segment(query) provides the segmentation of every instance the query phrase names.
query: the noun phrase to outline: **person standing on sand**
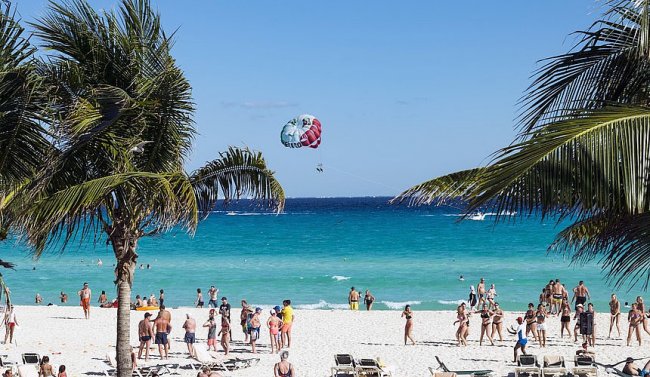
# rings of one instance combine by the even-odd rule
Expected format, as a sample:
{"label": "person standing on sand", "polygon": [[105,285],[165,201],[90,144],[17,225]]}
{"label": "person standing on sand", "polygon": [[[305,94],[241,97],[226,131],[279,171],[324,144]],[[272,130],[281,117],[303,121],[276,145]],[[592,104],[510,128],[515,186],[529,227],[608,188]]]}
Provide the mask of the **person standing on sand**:
{"label": "person standing on sand", "polygon": [[494,333],[498,333],[499,337],[499,341],[503,341],[502,334],[503,319],[504,313],[497,302],[496,304],[495,302],[495,308],[493,312],[492,330],[491,335],[494,340]]}
{"label": "person standing on sand", "polygon": [[243,332],[245,334],[245,338],[244,343],[248,343],[249,341],[247,323],[248,315],[253,312],[251,308],[248,304],[246,300],[241,300],[241,301],[240,324]]}
{"label": "person standing on sand", "polygon": [[140,344],[138,354],[138,359],[141,359],[143,348],[145,351],[145,361],[149,361],[149,351],[151,340],[154,336],[153,329],[151,325],[150,317],[153,315],[147,311],[144,315],[144,319],[139,322],[138,327],[138,332]]}
{"label": "person standing on sand", "polygon": [[358,292],[357,291],[356,292],[354,287],[351,287],[351,291],[349,292],[348,299],[349,306],[350,310],[358,310],[359,300],[360,296]]}
{"label": "person standing on sand", "polygon": [[566,330],[570,339],[571,335],[571,332],[569,326],[569,325],[571,321],[571,312],[569,304],[565,301],[561,305],[559,313],[561,314],[560,321],[561,319],[561,338],[563,337],[563,333],[566,328]]}
{"label": "person standing on sand", "polygon": [[375,297],[371,294],[369,290],[366,290],[364,298],[364,303],[368,312],[369,311],[372,309],[373,302],[375,301]]}
{"label": "person standing on sand", "polygon": [[209,298],[208,307],[217,308],[218,304],[217,299],[219,290],[213,285],[214,286],[211,286],[208,292]]}
{"label": "person standing on sand", "polygon": [[537,322],[533,303],[528,303],[528,309],[525,314],[524,318],[526,323],[526,337],[531,332],[532,332],[534,340],[539,342],[537,331]]}
{"label": "person standing on sand", "polygon": [[514,362],[517,362],[518,350],[520,349],[522,350],[522,354],[526,355],[526,350],[525,350],[527,342],[526,331],[526,326],[522,317],[518,317],[517,320],[518,326],[516,332],[517,337],[517,341],[514,347]]}
{"label": "person standing on sand", "polygon": [[482,310],[474,312],[476,314],[480,314],[481,322],[481,332],[480,336],[479,345],[482,346],[483,337],[486,335],[492,345],[494,345],[492,337],[490,333],[491,318],[494,313],[488,309],[488,305],[484,304],[483,303]]}
{"label": "person standing on sand", "polygon": [[196,322],[188,312],[186,315],[186,320],[182,326],[185,331],[184,341],[187,345],[188,350],[190,357],[195,357],[194,345],[196,337],[195,333],[196,331]]}
{"label": "person standing on sand", "polygon": [[217,352],[216,345],[216,338],[217,334],[216,329],[216,324],[214,316],[214,311],[212,310],[209,315],[209,318],[207,322],[203,324],[203,327],[207,327],[208,329],[207,342],[208,347],[208,351],[209,351],[211,346],[215,352]]}
{"label": "person standing on sand", "polygon": [[537,310],[535,314],[537,322],[537,327],[538,339],[541,347],[546,347],[546,326],[545,321],[548,316],[548,314],[544,305],[544,304],[540,303],[537,308]]}
{"label": "person standing on sand", "polygon": [[274,365],[274,377],[296,377],[295,371],[293,365],[288,362],[289,353],[286,351],[282,351],[280,355],[281,361]]}
{"label": "person standing on sand", "polygon": [[197,308],[203,308],[204,304],[203,296],[202,293],[201,288],[197,288],[197,298],[195,302],[196,309]]}
{"label": "person standing on sand", "polygon": [[[172,327],[170,323],[167,319],[165,315],[161,315],[164,310],[162,306],[158,316],[154,321],[154,326],[156,331],[155,336],[155,342],[158,346],[159,352],[161,359],[168,359],[168,333],[171,331]],[[164,351],[164,357],[163,354],[163,349]]]}
{"label": "person standing on sand", "polygon": [[410,305],[406,305],[404,311],[403,311],[401,316],[402,318],[406,318],[406,322],[404,330],[404,345],[407,345],[407,340],[411,340],[412,345],[415,345],[415,342],[412,337],[412,333],[413,323],[412,319],[413,315]]}
{"label": "person standing on sand", "polygon": [[291,306],[291,300],[283,300],[283,308],[281,311],[283,323],[281,330],[282,338],[282,347],[290,348],[291,344],[291,337],[292,325],[295,320],[295,316],[293,312],[293,308]]}
{"label": "person standing on sand", "polygon": [[18,324],[15,313],[12,303],[9,307],[9,311],[5,315],[5,321],[6,331],[4,344],[8,344],[7,341],[9,341],[9,344],[13,343],[13,337],[15,328]]}
{"label": "person standing on sand", "polygon": [[582,304],[583,308],[587,301],[587,300],[591,298],[589,292],[589,291],[585,285],[584,286],[584,281],[580,280],[578,284],[573,290],[573,294],[574,294],[571,301],[573,303],[575,300],[575,308],[573,309],[577,310],[577,305]]}
{"label": "person standing on sand", "polygon": [[267,326],[269,329],[270,335],[271,353],[278,353],[280,348],[278,342],[278,338],[279,330],[282,326],[282,321],[279,319],[275,310],[271,308],[270,312],[270,316],[267,322]]}
{"label": "person standing on sand", "polygon": [[628,314],[628,321],[629,323],[627,339],[627,346],[629,347],[631,342],[632,334],[635,333],[640,347],[642,343],[640,330],[639,326],[641,323],[641,318],[645,315],[638,310],[637,303],[633,303],[631,306],[631,309]]}
{"label": "person standing on sand", "polygon": [[262,309],[257,307],[250,321],[250,342],[253,355],[257,353],[256,348],[256,341],[259,339],[261,326],[260,313],[261,315]]}
{"label": "person standing on sand", "polygon": [[609,304],[610,308],[610,325],[608,339],[611,337],[611,332],[615,323],[617,330],[619,338],[620,336],[620,327],[619,323],[621,311],[620,303],[617,298],[615,294],[611,294],[611,299]]}
{"label": "person standing on sand", "polygon": [[466,341],[467,333],[467,328],[468,318],[466,314],[465,309],[463,305],[459,305],[457,308],[457,320],[452,324],[458,323],[458,328],[456,332],[457,345],[459,346],[463,345],[467,345]]}
{"label": "person standing on sand", "polygon": [[562,311],[562,304],[563,298],[564,288],[560,282],[560,279],[556,279],[554,284],[552,286],[552,299],[554,304],[557,309],[557,315],[560,316]]}
{"label": "person standing on sand", "polygon": [[91,290],[87,282],[84,282],[83,287],[78,293],[80,297],[81,305],[83,309],[84,313],[86,319],[89,319],[90,313],[90,302],[92,294]]}
{"label": "person standing on sand", "polygon": [[482,307],[482,304],[486,303],[486,295],[485,282],[484,278],[481,278],[480,281],[477,286],[478,296],[478,307]]}
{"label": "person standing on sand", "polygon": [[220,343],[226,355],[230,354],[229,353],[230,334],[231,332],[230,320],[226,317],[222,316],[221,319],[221,329],[219,333],[221,337],[221,339]]}

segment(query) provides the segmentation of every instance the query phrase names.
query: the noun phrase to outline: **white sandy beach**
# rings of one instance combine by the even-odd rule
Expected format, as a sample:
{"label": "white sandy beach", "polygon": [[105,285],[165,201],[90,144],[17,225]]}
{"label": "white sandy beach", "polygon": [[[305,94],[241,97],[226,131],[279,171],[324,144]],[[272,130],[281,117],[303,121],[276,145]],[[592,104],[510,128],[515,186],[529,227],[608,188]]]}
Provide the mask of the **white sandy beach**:
{"label": "white sandy beach", "polygon": [[[391,367],[394,376],[428,376],[427,366],[437,366],[434,356],[439,356],[451,369],[494,369],[499,376],[506,376],[514,371],[511,355],[515,337],[506,333],[503,343],[478,345],[479,321],[478,314],[472,317],[468,347],[457,347],[455,340],[454,313],[437,311],[414,311],[414,336],[417,346],[403,346],[403,321],[399,311],[352,312],[348,311],[296,310],[296,319],[293,329],[294,340],[289,359],[295,366],[298,376],[328,377],[336,353],[349,353],[358,358],[380,358]],[[84,320],[81,308],[73,306],[61,307],[18,306],[15,312],[20,326],[16,333],[16,345],[2,345],[4,353],[17,360],[22,352],[34,352],[50,356],[53,365],[66,364],[69,376],[82,376],[106,370],[106,353],[115,352],[116,309],[92,308],[91,320]],[[597,314],[597,361],[604,364],[619,362],[628,356],[639,357],[650,357],[648,346],[650,337],[646,335],[643,347],[626,347],[624,339],[618,338],[605,340],[609,314]],[[186,313],[194,315],[199,326],[207,319],[208,309],[171,308],[173,319],[172,343],[170,362],[188,362],[186,346],[182,341],[183,331],[181,327]],[[540,349],[534,342],[528,351],[541,357],[545,355],[562,355],[568,360],[573,360],[573,354],[580,345],[566,339],[559,340],[559,318],[549,318],[549,344],[546,349]],[[269,354],[269,331],[262,331],[258,356],[261,360],[257,366],[232,372],[232,376],[250,377],[271,376],[273,364],[279,360],[278,356]],[[252,358],[249,346],[242,344],[243,334],[233,325],[234,348],[233,357]],[[132,311],[131,334],[132,344],[136,346],[136,326],[144,313]],[[196,335],[200,346],[205,346],[207,330],[201,328]],[[509,327],[521,313],[506,313],[505,322]],[[158,363],[157,348],[153,353],[156,357],[146,365]],[[624,338],[627,332],[627,323],[621,323]],[[238,317],[239,309],[233,308],[233,318]],[[197,375],[186,370],[183,375],[192,376]],[[602,368],[601,375],[607,374]]]}

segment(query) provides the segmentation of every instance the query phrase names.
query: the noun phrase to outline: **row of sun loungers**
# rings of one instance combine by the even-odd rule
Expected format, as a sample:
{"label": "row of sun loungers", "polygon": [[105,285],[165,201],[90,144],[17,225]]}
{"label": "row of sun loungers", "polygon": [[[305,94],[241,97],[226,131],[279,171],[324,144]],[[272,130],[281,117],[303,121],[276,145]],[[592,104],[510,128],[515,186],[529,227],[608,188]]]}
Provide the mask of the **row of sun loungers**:
{"label": "row of sun loungers", "polygon": [[[544,356],[541,366],[536,355],[520,355],[515,370],[515,377],[526,376],[553,377],[569,375],[569,370],[566,366],[565,360],[563,356]],[[576,355],[574,359],[575,366],[570,371],[574,376],[589,377],[596,377],[598,371],[596,366],[594,357],[586,355]]]}
{"label": "row of sun loungers", "polygon": [[392,373],[381,366],[377,360],[373,359],[355,359],[349,354],[337,354],[335,357],[335,366],[331,368],[331,377],[383,377],[392,376]]}

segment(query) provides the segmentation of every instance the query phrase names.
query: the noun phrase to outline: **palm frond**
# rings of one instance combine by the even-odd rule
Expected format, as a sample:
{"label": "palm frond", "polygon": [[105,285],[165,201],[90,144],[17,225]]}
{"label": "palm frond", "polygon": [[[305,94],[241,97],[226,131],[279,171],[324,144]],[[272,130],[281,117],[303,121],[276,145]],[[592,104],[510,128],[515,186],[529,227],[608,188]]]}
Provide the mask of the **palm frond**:
{"label": "palm frond", "polygon": [[451,202],[464,201],[469,199],[469,194],[478,182],[482,169],[476,168],[453,173],[433,179],[412,187],[401,193],[394,198],[390,200],[390,204],[400,204],[405,202],[409,205],[443,205]]}

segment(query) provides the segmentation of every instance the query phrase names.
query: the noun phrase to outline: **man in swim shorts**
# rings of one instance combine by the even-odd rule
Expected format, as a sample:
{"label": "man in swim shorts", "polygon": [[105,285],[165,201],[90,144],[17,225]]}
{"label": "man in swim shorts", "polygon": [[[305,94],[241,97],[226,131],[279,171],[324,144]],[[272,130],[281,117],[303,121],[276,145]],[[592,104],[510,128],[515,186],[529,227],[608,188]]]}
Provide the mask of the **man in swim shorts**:
{"label": "man in swim shorts", "polygon": [[481,278],[480,281],[477,286],[478,299],[478,303],[477,306],[482,308],[482,304],[486,303],[486,294],[485,283],[484,278]]}
{"label": "man in swim shorts", "polygon": [[518,317],[517,320],[518,326],[516,332],[517,337],[517,341],[514,347],[514,362],[517,362],[518,350],[520,349],[522,350],[522,354],[526,355],[525,347],[527,343],[526,330],[526,325],[522,317]]}
{"label": "man in swim shorts", "polygon": [[138,327],[138,333],[140,342],[138,354],[138,359],[141,359],[143,349],[145,349],[145,361],[149,361],[149,350],[152,339],[154,335],[152,327],[150,318],[152,315],[147,311],[144,315],[144,319],[139,322]]}
{"label": "man in swim shorts", "polygon": [[351,291],[349,292],[348,299],[350,310],[358,310],[359,303],[359,299],[360,295],[359,294],[355,289],[355,287],[351,287]]}
{"label": "man in swim shorts", "polygon": [[219,290],[213,286],[212,285],[208,291],[208,294],[209,298],[208,307],[216,308],[218,307],[218,303],[217,299]]}
{"label": "man in swim shorts", "polygon": [[585,305],[587,300],[591,298],[590,297],[589,291],[582,280],[580,280],[578,285],[573,290],[574,295],[571,302],[575,301],[575,310],[577,310],[577,305]]}
{"label": "man in swim shorts", "polygon": [[557,308],[557,315],[560,315],[561,310],[560,310],[562,302],[562,299],[564,295],[564,288],[560,282],[560,279],[556,279],[555,282],[552,287],[552,301],[553,305]]}
{"label": "man in swim shorts", "polygon": [[281,310],[283,325],[281,329],[282,339],[282,347],[290,348],[291,344],[291,334],[292,324],[295,319],[295,316],[293,312],[293,308],[291,306],[291,300],[283,300],[283,309]]}
{"label": "man in swim shorts", "polygon": [[[158,346],[159,352],[161,359],[168,359],[168,334],[171,330],[172,326],[163,313],[164,309],[161,308],[160,312],[158,316],[154,321],[154,326],[156,331],[155,336],[155,342]],[[164,357],[163,354],[163,349],[164,351]]]}
{"label": "man in swim shorts", "polygon": [[84,313],[86,319],[89,319],[90,311],[90,302],[92,293],[87,282],[84,282],[83,287],[78,293],[79,294],[81,303],[79,304],[82,306]]}
{"label": "man in swim shorts", "polygon": [[184,341],[187,345],[188,351],[192,358],[195,354],[194,350],[195,336],[196,326],[196,322],[188,312],[186,315],[186,320],[182,327],[186,330],[185,331]]}

